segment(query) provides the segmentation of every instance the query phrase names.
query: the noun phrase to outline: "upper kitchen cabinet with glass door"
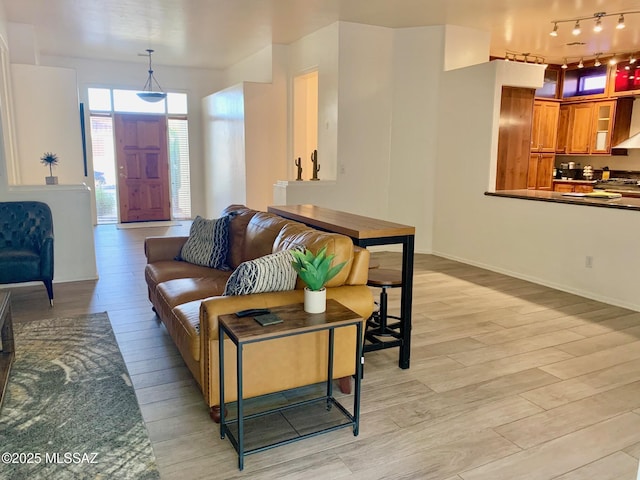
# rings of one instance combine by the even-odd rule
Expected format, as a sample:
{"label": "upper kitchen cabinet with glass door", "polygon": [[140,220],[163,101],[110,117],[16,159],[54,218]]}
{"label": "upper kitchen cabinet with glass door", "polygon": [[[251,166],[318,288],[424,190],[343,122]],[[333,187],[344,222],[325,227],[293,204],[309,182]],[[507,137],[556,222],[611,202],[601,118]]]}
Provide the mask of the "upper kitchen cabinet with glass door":
{"label": "upper kitchen cabinet with glass door", "polygon": [[630,57],[630,60],[619,62],[610,69],[609,83],[610,87],[610,96],[615,97],[619,96],[640,95],[640,63],[634,57]]}

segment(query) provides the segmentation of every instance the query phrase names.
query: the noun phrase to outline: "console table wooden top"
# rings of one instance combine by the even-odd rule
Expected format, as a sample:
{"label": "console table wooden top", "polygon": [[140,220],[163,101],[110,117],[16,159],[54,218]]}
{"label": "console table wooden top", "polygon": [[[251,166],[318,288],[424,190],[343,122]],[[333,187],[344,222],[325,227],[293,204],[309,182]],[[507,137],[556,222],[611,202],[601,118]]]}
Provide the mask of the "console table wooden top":
{"label": "console table wooden top", "polygon": [[300,205],[268,206],[268,211],[277,215],[325,230],[345,235],[355,239],[364,239],[415,235],[415,227],[335,210],[308,204]]}

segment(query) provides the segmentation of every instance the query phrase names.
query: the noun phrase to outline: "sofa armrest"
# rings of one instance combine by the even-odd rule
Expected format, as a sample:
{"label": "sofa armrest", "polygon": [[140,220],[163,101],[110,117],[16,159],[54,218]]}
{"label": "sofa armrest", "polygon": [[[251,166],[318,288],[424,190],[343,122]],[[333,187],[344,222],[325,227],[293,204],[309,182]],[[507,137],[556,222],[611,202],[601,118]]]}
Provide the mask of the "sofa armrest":
{"label": "sofa armrest", "polygon": [[[209,406],[217,405],[219,401],[219,388],[217,384],[218,372],[218,316],[231,313],[250,308],[268,308],[297,303],[302,303],[304,299],[304,291],[299,289],[291,291],[255,294],[240,296],[226,296],[212,297],[202,300],[200,308],[200,339],[201,355],[200,360],[201,388],[206,401]],[[371,313],[374,305],[373,297],[368,287],[364,285],[327,288],[327,299],[335,299],[361,316],[364,323]]]}
{"label": "sofa armrest", "polygon": [[179,236],[177,237],[146,237],[144,245],[144,249],[147,260],[147,263],[151,263],[163,260],[172,260],[179,255],[182,248],[188,237],[189,236]]}
{"label": "sofa armrest", "polygon": [[43,279],[49,280],[53,280],[54,270],[54,238],[52,234],[45,237],[41,246],[40,255],[40,274]]}
{"label": "sofa armrest", "polygon": [[[304,290],[297,290],[234,296],[225,296],[211,297],[202,301],[200,311],[200,329],[202,347],[207,348],[205,344],[209,340],[218,340],[218,316],[252,308],[268,308],[304,302]],[[368,287],[363,285],[357,286],[347,286],[327,288],[327,299],[334,299],[361,316],[364,320],[372,314],[374,304],[373,297]]]}

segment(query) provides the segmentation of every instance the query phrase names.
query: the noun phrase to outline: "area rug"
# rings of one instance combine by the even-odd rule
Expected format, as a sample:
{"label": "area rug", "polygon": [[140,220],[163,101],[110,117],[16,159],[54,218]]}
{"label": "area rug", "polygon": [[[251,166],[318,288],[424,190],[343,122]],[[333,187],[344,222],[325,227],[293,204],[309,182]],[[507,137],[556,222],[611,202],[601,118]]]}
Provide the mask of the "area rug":
{"label": "area rug", "polygon": [[43,320],[14,324],[16,359],[10,374],[6,395],[0,411],[0,479],[160,479],[153,452],[126,366],[118,347],[106,312],[74,317]]}

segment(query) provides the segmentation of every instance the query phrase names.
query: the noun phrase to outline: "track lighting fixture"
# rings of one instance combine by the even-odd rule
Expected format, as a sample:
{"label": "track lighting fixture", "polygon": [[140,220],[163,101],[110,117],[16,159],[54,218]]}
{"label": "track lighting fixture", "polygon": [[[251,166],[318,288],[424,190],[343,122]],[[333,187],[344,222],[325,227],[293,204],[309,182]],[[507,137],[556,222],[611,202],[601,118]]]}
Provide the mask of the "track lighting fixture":
{"label": "track lighting fixture", "polygon": [[523,53],[507,50],[505,53],[504,61],[512,61],[526,63],[545,64],[545,58],[539,55],[528,52]]}
{"label": "track lighting fixture", "polygon": [[578,65],[578,69],[579,67],[580,69],[584,67],[583,58],[581,58]]}
{"label": "track lighting fixture", "polygon": [[594,66],[598,67],[601,66],[601,63],[599,59],[600,54],[596,54],[595,63],[594,61]]}
{"label": "track lighting fixture", "polygon": [[568,67],[567,63],[567,59],[565,58],[563,63],[561,67],[563,69],[567,69]]}
{"label": "track lighting fixture", "polygon": [[628,11],[612,13],[601,12],[597,12],[590,16],[581,17],[569,19],[560,19],[552,20],[553,28],[549,35],[556,37],[558,36],[558,25],[564,23],[574,23],[574,27],[571,33],[576,36],[581,34],[581,21],[595,19],[595,23],[593,29],[594,32],[600,32],[604,29],[602,19],[613,16],[617,16],[618,18],[616,29],[621,29],[625,28],[625,15],[638,14],[640,10],[635,11]]}

